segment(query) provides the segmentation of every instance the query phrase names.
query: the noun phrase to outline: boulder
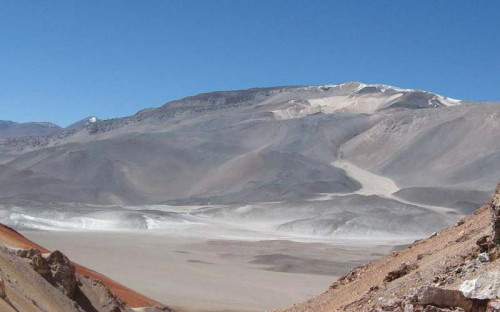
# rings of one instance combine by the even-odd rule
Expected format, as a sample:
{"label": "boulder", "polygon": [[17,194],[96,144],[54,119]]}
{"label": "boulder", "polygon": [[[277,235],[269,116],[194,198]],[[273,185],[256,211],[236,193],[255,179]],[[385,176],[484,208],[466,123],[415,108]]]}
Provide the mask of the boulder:
{"label": "boulder", "polygon": [[74,300],[87,311],[112,312],[132,312],[132,310],[126,307],[125,303],[123,302],[114,295],[111,292],[101,281],[88,276],[77,275],[76,277],[78,285],[78,289],[74,296]]}
{"label": "boulder", "polygon": [[27,249],[21,249],[17,250],[16,255],[21,258],[26,260],[36,272],[46,279],[47,281],[51,283],[52,277],[51,271],[48,263],[46,259],[44,258],[39,250],[32,248]]}
{"label": "boulder", "polygon": [[486,312],[500,312],[500,300],[496,299],[498,300],[493,300],[489,301],[487,305]]}
{"label": "boulder", "polygon": [[400,308],[400,302],[396,300],[383,298],[379,298],[378,300],[381,312],[382,311],[391,311],[393,312]]}
{"label": "boulder", "polygon": [[75,267],[66,256],[59,251],[54,251],[47,257],[47,261],[49,265],[52,277],[52,284],[64,293],[68,298],[73,298],[77,284],[75,274]]}
{"label": "boulder", "polygon": [[0,297],[1,299],[5,299],[6,295],[5,289],[5,285],[4,282],[2,278],[0,278]]}
{"label": "boulder", "polygon": [[460,290],[466,298],[473,299],[484,300],[488,300],[500,298],[500,272],[489,272],[489,273],[482,275],[476,279],[472,280],[467,280],[462,283],[460,287]]}
{"label": "boulder", "polygon": [[152,307],[139,308],[133,309],[138,312],[173,312],[175,311],[166,306],[156,306]]}
{"label": "boulder", "polygon": [[27,258],[27,250],[25,249],[19,249],[18,251],[17,249],[16,255],[21,258]]}
{"label": "boulder", "polygon": [[39,254],[35,254],[31,258],[30,263],[33,269],[45,279],[50,283],[52,282],[52,276],[50,267],[46,259],[41,256],[43,255]]}
{"label": "boulder", "polygon": [[457,307],[461,308],[466,312],[472,311],[473,301],[467,298],[463,295],[461,291],[455,290],[445,289],[437,287],[427,286],[423,286],[418,289],[417,298],[418,302],[422,305],[431,305],[435,306],[439,308],[453,308]]}
{"label": "boulder", "polygon": [[493,236],[492,241],[498,245],[500,245],[500,182],[497,187],[491,202],[490,205],[493,211]]}
{"label": "boulder", "polygon": [[496,244],[492,242],[491,237],[488,235],[484,235],[476,241],[476,245],[478,246],[481,252],[488,252],[491,250],[495,248]]}
{"label": "boulder", "polygon": [[491,203],[495,206],[500,207],[500,183],[499,183],[493,196]]}
{"label": "boulder", "polygon": [[16,255],[21,258],[23,258],[32,259],[33,257],[38,255],[41,256],[41,252],[38,250],[34,248],[30,248],[28,249],[19,249],[16,251]]}
{"label": "boulder", "polygon": [[489,256],[487,252],[482,252],[484,253],[480,253],[477,258],[480,262],[485,263],[490,261],[490,260]]}
{"label": "boulder", "polygon": [[456,309],[440,308],[435,306],[429,305],[424,308],[423,312],[460,312],[465,310],[460,309]]}
{"label": "boulder", "polygon": [[414,270],[419,267],[415,264],[402,263],[399,268],[395,270],[388,273],[384,280],[386,282],[390,282],[403,276],[406,275],[413,270]]}

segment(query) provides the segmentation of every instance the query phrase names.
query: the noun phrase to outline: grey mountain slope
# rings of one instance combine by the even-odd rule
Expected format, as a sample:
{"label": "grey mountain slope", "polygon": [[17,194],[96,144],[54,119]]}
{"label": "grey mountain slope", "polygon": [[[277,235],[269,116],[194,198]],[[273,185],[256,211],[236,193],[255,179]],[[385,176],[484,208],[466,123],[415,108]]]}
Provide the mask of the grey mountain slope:
{"label": "grey mountain slope", "polygon": [[99,120],[98,118],[94,116],[90,116],[74,123],[66,127],[65,129],[69,130],[70,129],[80,129],[85,128],[90,125],[98,121]]}
{"label": "grey mountain slope", "polygon": [[[158,108],[145,109],[130,117],[95,122],[47,136],[0,139],[0,198],[8,205],[0,215],[0,220],[8,224],[39,228],[72,227],[83,215],[85,220],[113,219],[146,230],[172,218],[153,211],[134,213],[107,206],[163,204],[209,206],[188,218],[226,219],[250,228],[269,224],[268,230],[318,236],[383,236],[389,231],[402,237],[413,237],[434,231],[455,221],[456,215],[472,210],[494,188],[500,173],[500,103],[477,103],[458,101],[428,92],[357,83],[335,85],[264,88],[203,94],[170,102]],[[346,167],[340,167],[339,162],[355,165],[360,172],[356,175]],[[62,210],[53,212],[54,202],[66,203]],[[97,212],[89,209],[86,204],[105,205]],[[470,194],[475,200],[464,201],[464,194]],[[223,210],[210,209],[218,205],[226,205]],[[74,207],[67,203],[80,203]]]}
{"label": "grey mountain slope", "polygon": [[479,206],[488,201],[488,200],[492,192],[452,188],[447,188],[432,186],[434,187],[415,187],[403,188],[394,194],[398,197],[413,202],[423,203],[421,204],[448,207],[453,207],[462,211],[466,214],[471,213]]}
{"label": "grey mountain slope", "polygon": [[62,135],[39,138],[43,143],[28,146],[20,140],[1,145],[8,158],[0,169],[0,196],[6,197],[106,204],[146,204],[177,201],[186,203],[205,201],[225,203],[294,200],[313,197],[320,193],[348,193],[358,190],[360,184],[330,164],[339,156],[362,167],[392,178],[402,186],[440,185],[482,190],[492,189],[499,170],[498,118],[500,110],[498,104],[460,104],[456,101],[427,92],[401,89],[382,85],[366,85],[358,83],[347,83],[339,85],[264,88],[203,94],[171,102],[155,109],[146,109],[130,117],[92,123],[87,127]]}
{"label": "grey mountain slope", "polygon": [[[247,193],[245,200],[252,200],[252,196],[259,196],[262,189],[270,189],[268,200],[279,200],[313,195],[318,192],[349,192],[358,189],[360,184],[345,176],[344,172],[325,163],[335,149],[335,141],[342,141],[344,136],[350,135],[350,131],[333,131],[327,127],[349,122],[349,127],[363,129],[367,122],[365,116],[337,116],[333,119],[322,116],[310,116],[313,120],[305,122],[300,118],[283,122],[263,121],[246,122],[227,128],[205,121],[195,123],[191,121],[184,127],[177,128],[173,131],[146,133],[127,133],[108,139],[66,144],[33,151],[22,155],[0,168],[0,196],[10,196],[26,198],[99,203],[128,203],[132,204],[153,203],[195,196],[209,197],[241,192]],[[298,139],[295,134],[301,131],[303,135]],[[271,190],[276,187],[280,189],[275,192]],[[318,140],[324,142],[320,146]]]}
{"label": "grey mountain slope", "polygon": [[500,170],[500,105],[496,103],[462,105],[454,107],[401,112],[392,115],[347,143],[343,149],[343,156],[360,166],[393,178],[401,186],[450,186],[482,190],[492,190]]}

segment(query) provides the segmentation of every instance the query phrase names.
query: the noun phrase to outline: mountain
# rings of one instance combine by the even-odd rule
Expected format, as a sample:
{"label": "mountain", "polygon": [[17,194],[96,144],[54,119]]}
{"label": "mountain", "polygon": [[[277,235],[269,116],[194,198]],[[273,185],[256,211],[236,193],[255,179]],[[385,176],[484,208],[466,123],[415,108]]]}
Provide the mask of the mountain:
{"label": "mountain", "polygon": [[61,127],[49,122],[38,122],[18,123],[10,121],[4,121],[0,120],[0,139],[10,137],[33,136],[44,136],[52,134],[57,132],[61,130]]}
{"label": "mountain", "polygon": [[94,123],[95,123],[100,120],[98,118],[94,116],[90,116],[72,124],[65,128],[68,129],[79,129],[84,128]]}
{"label": "mountain", "polygon": [[12,229],[0,224],[0,311],[6,312],[25,311],[41,312],[45,311],[58,312],[126,312],[139,311],[158,312],[163,311],[167,312],[172,310],[151,299],[144,296],[96,272],[72,262],[64,255],[58,251],[51,252],[44,248],[30,241]]}
{"label": "mountain", "polygon": [[[182,215],[159,215],[155,212],[123,211],[116,207],[147,205],[205,206],[203,210],[191,213],[189,218],[214,218],[253,224],[265,222],[272,230],[318,236],[386,236],[389,228],[404,237],[414,237],[430,233],[449,224],[479,206],[494,188],[500,171],[500,104],[462,101],[423,91],[351,82],[335,85],[278,87],[206,93],[170,102],[158,108],[148,108],[126,118],[102,120],[47,136],[8,138],[0,141],[0,199],[15,205],[28,201],[22,216],[10,208],[5,208],[0,220],[11,225],[26,227],[35,225],[23,215],[37,218],[36,226],[53,227],[52,218],[60,218],[76,204],[93,206],[83,212],[88,218],[102,218],[105,211],[114,211],[129,227],[148,228],[158,219],[177,222]],[[58,208],[58,213],[37,206]],[[66,214],[65,220],[79,221]]]}
{"label": "mountain", "polygon": [[500,183],[491,201],[453,226],[442,230],[423,240],[416,241],[404,249],[393,252],[379,260],[368,263],[354,269],[334,283],[326,292],[282,311],[290,312],[299,311],[303,312],[310,311],[318,312],[327,311],[372,311],[415,312],[419,311],[434,312],[484,311],[489,312],[499,311],[499,302],[500,286],[498,282],[500,259],[499,231],[500,221],[498,213],[500,209]]}

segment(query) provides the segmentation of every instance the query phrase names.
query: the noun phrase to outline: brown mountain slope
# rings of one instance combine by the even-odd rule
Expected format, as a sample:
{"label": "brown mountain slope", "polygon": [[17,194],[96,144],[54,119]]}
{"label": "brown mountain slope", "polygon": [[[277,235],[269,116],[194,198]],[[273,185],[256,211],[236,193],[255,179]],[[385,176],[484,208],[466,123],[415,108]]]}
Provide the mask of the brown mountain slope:
{"label": "brown mountain slope", "polygon": [[[480,276],[487,277],[489,273],[500,271],[499,248],[491,239],[493,231],[492,220],[494,208],[500,211],[500,184],[492,202],[483,206],[472,215],[465,218],[452,227],[446,228],[427,239],[415,242],[406,249],[394,252],[381,259],[356,268],[336,282],[324,293],[284,310],[289,312],[296,311],[397,311],[401,312],[424,311],[463,311],[444,309],[460,306],[466,311],[500,311],[490,307],[486,310],[486,304],[498,304],[492,301],[462,298],[462,292],[450,292],[446,290],[459,290],[464,281],[476,279]],[[451,307],[442,302],[427,302],[425,296],[421,298],[422,293],[427,294],[431,290],[439,293],[433,301],[446,300],[456,295],[461,298],[451,300]],[[475,307],[464,306],[460,299],[467,303]],[[437,287],[439,288],[426,288],[425,286]],[[497,293],[500,297],[500,288]],[[436,308],[442,305],[443,309]]]}
{"label": "brown mountain slope", "polygon": [[[76,273],[83,276],[88,276],[98,280],[108,287],[113,294],[126,303],[129,307],[136,308],[143,307],[160,306],[160,303],[137,292],[99,273],[78,264],[73,263],[76,269]],[[14,230],[10,228],[0,224],[0,245],[7,246],[13,248],[20,248],[25,249],[30,248],[34,248],[43,253],[51,252],[43,247],[29,240]]]}

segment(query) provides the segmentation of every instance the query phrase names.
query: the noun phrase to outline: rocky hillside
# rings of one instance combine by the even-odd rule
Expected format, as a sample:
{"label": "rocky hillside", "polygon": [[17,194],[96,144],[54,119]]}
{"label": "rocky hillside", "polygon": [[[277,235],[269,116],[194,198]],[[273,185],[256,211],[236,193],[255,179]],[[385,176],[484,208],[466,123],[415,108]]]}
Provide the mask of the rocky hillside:
{"label": "rocky hillside", "polygon": [[415,312],[419,311],[432,312],[446,312],[457,311],[476,312],[485,311],[489,312],[500,311],[500,183],[492,200],[469,216],[458,222],[455,226],[444,229],[424,240],[416,241],[404,250],[396,251],[381,259],[356,268],[338,280],[325,293],[282,311],[312,311],[316,312],[327,311],[372,311]]}
{"label": "rocky hillside", "polygon": [[0,225],[0,312],[47,312],[121,312],[144,311],[150,312],[171,311],[169,308],[130,289],[100,274],[72,262],[59,251],[50,252],[42,247],[35,244],[10,228]]}

